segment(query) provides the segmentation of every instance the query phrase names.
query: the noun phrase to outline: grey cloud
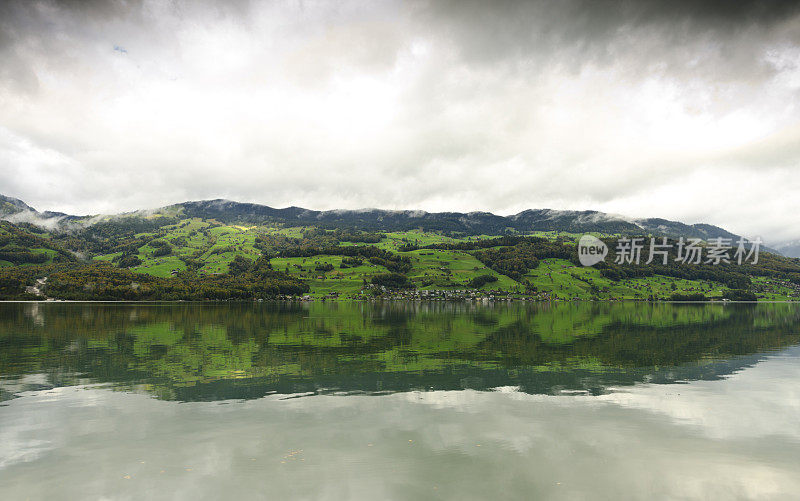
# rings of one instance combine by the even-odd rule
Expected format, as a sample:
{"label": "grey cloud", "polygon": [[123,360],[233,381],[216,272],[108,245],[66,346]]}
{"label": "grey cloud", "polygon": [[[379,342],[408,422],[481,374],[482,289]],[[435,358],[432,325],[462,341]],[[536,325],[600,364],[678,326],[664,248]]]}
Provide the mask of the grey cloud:
{"label": "grey cloud", "polygon": [[[754,70],[769,71],[759,60],[762,43],[780,41],[797,43],[800,38],[796,20],[800,1],[670,1],[652,0],[632,1],[616,0],[514,1],[482,2],[469,1],[426,2],[416,11],[418,19],[428,26],[432,35],[453,39],[461,58],[472,63],[496,65],[503,63],[514,69],[524,68],[534,70],[544,64],[553,64],[578,72],[585,63],[608,64],[621,60],[636,71],[669,69],[693,74],[706,73],[716,78],[751,78]],[[781,30],[789,22],[794,29]]]}

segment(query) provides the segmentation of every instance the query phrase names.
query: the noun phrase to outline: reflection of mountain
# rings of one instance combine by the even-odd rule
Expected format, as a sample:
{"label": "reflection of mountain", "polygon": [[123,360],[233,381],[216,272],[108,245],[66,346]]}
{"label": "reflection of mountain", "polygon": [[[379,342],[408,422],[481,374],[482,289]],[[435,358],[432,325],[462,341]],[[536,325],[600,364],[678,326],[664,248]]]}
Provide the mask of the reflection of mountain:
{"label": "reflection of mountain", "polygon": [[564,390],[603,391],[608,387],[646,381],[661,382],[716,378],[757,362],[762,354],[800,343],[800,306],[788,304],[738,305],[685,305],[633,303],[590,303],[547,305],[505,304],[491,307],[464,303],[210,304],[15,304],[0,304],[0,375],[11,381],[21,374],[45,374],[47,384],[62,385],[83,382],[107,382],[122,388],[136,388],[166,399],[199,400],[254,398],[272,392],[287,394],[322,391],[369,392],[516,386],[529,393],[552,393]]}

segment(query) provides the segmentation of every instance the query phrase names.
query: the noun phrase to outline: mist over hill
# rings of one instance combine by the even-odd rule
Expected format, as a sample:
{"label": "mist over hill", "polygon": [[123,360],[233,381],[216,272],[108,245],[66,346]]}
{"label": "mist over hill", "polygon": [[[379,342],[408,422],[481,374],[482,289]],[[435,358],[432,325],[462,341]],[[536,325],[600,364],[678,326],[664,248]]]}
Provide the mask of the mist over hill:
{"label": "mist over hill", "polygon": [[[145,218],[157,215],[167,215],[180,218],[193,217],[216,220],[224,223],[275,224],[290,226],[315,226],[331,229],[339,228],[372,231],[401,231],[414,229],[468,235],[503,235],[545,231],[580,233],[594,232],[606,234],[638,235],[645,234],[660,236],[708,239],[722,237],[736,240],[739,236],[717,226],[701,223],[691,224],[659,218],[632,218],[590,210],[578,211],[546,209],[530,209],[507,217],[485,212],[429,212],[417,210],[391,210],[371,209],[318,211],[299,207],[275,208],[265,205],[220,199],[184,202],[160,208],[113,215],[77,216],[56,212],[39,212],[21,200],[0,195],[0,218],[15,223],[26,222],[52,230],[84,227],[115,218]],[[787,255],[800,254],[800,248],[787,246]]]}

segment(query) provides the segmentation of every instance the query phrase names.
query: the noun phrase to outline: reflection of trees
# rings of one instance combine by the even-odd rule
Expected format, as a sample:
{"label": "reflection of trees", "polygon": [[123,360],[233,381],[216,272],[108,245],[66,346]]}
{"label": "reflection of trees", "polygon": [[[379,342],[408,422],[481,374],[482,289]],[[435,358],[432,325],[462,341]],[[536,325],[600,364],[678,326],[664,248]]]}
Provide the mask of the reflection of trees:
{"label": "reflection of trees", "polygon": [[[598,361],[605,365],[620,367],[676,366],[705,359],[733,357],[772,350],[800,343],[800,308],[794,307],[785,310],[780,315],[780,305],[760,306],[742,305],[734,307],[726,307],[726,317],[711,317],[705,321],[657,325],[612,319],[594,333],[580,336],[567,343],[547,343],[532,329],[530,323],[518,322],[497,330],[480,343],[474,353],[483,354],[500,353],[499,358],[506,366],[541,365],[578,358]],[[709,307],[703,305],[671,305],[672,307],[700,311]],[[764,324],[763,317],[772,319],[772,323]]]}
{"label": "reflection of trees", "polygon": [[294,391],[328,387],[355,390],[397,390],[416,387],[458,388],[473,380],[487,386],[519,384],[528,391],[549,391],[557,387],[600,389],[609,384],[625,384],[654,376],[658,368],[667,368],[692,378],[732,370],[724,361],[743,360],[751,355],[800,343],[800,306],[787,304],[739,305],[687,305],[628,303],[593,303],[529,305],[516,303],[487,306],[470,303],[293,303],[147,304],[4,304],[0,309],[0,375],[45,372],[54,384],[69,384],[79,377],[126,385],[147,384],[147,390],[160,397],[198,399],[258,396],[267,391]]}

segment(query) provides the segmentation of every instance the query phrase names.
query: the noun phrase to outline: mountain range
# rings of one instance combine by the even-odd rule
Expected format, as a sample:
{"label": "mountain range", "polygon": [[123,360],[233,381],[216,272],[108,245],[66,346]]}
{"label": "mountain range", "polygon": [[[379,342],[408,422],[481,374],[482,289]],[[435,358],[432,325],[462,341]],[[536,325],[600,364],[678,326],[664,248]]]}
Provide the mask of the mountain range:
{"label": "mountain range", "polygon": [[[112,215],[79,216],[49,211],[40,212],[21,200],[0,194],[0,218],[15,223],[26,222],[51,230],[66,230],[77,227],[86,227],[101,221],[117,218],[151,217],[158,215],[212,219],[225,223],[277,224],[288,226],[316,226],[326,228],[352,228],[370,231],[401,231],[415,229],[469,235],[500,235],[547,231],[577,233],[595,232],[605,234],[639,235],[644,234],[659,236],[710,239],[721,237],[738,240],[739,236],[717,226],[701,223],[691,224],[659,218],[632,218],[591,210],[578,211],[545,209],[530,209],[507,217],[485,212],[429,212],[417,210],[391,210],[371,209],[318,211],[299,207],[275,208],[260,204],[244,203],[222,199],[184,202],[160,208]],[[768,250],[793,257],[800,257],[800,244],[795,243]]]}
{"label": "mountain range", "polygon": [[[676,238],[729,239],[734,246],[740,237],[718,226],[677,222],[664,219],[634,219],[595,211],[529,210],[505,217],[486,212],[459,213],[368,209],[318,211],[297,207],[279,208],[220,199],[188,202],[119,214],[83,216],[37,210],[19,199],[0,195],[0,299],[145,300],[232,300],[298,297],[356,300],[376,297],[413,300],[487,298],[497,294],[528,300],[683,300],[800,301],[800,261],[763,247],[758,259],[714,263],[708,253],[702,262],[683,263],[674,244]],[[587,232],[599,237],[613,250],[618,236],[669,236],[674,245],[664,262],[627,263],[611,255],[595,267],[582,267],[577,255],[576,237]]]}

